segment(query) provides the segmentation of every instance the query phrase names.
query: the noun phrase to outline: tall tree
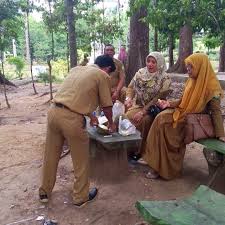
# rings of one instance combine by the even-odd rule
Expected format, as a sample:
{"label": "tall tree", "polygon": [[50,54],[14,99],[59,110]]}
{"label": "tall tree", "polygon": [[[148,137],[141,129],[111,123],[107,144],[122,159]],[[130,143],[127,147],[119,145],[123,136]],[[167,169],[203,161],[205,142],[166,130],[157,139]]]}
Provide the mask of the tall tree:
{"label": "tall tree", "polygon": [[[135,1],[146,5],[145,6],[148,10],[148,15],[147,19],[153,27],[157,27],[159,32],[163,32],[168,34],[168,38],[170,58],[170,62],[171,68],[169,68],[169,72],[175,72],[182,73],[186,71],[184,64],[184,60],[188,55],[192,54],[193,50],[192,33],[199,31],[203,28],[204,20],[206,19],[201,16],[207,17],[203,9],[203,4],[208,11],[211,6],[211,2],[215,2],[215,0],[206,0],[205,1],[181,0],[176,1],[172,0],[157,0],[157,5],[155,0],[151,1],[145,0],[138,0]],[[177,61],[173,66],[173,51],[174,41],[178,34],[179,32],[179,56]],[[222,0],[216,0],[217,2]]]}
{"label": "tall tree", "polygon": [[220,47],[220,54],[219,63],[219,67],[218,71],[221,72],[225,72],[225,40],[222,45]]}
{"label": "tall tree", "polygon": [[54,29],[53,22],[52,7],[51,2],[52,4],[52,0],[48,0],[49,14],[49,25],[51,36],[51,57],[48,58],[47,62],[49,69],[49,80],[50,96],[50,100],[54,99],[53,98],[53,94],[52,81],[52,71],[51,60],[54,60],[55,59],[55,55],[54,53],[55,49],[54,36]]}
{"label": "tall tree", "polygon": [[[145,7],[142,6],[137,9],[135,9],[135,12],[131,15],[130,22],[130,28],[129,32],[130,36],[129,38],[128,55],[128,63],[126,79],[126,84],[129,84],[130,80],[132,79],[134,75],[140,68],[145,66],[145,60],[149,52],[149,25],[145,21],[141,20],[147,16],[147,11]],[[131,0],[130,3],[131,9],[134,4],[134,0]]]}
{"label": "tall tree", "polygon": [[202,20],[204,21],[203,26],[209,33],[210,36],[219,39],[220,52],[219,53],[219,67],[218,71],[220,72],[224,72],[225,70],[225,1],[221,0],[208,0],[202,2]]}
{"label": "tall tree", "polygon": [[7,106],[10,108],[10,105],[7,97],[5,83],[6,85],[7,80],[5,79],[4,68],[4,59],[3,55],[6,48],[10,43],[11,45],[11,39],[13,38],[17,38],[18,26],[19,28],[20,21],[18,17],[19,15],[18,10],[19,12],[19,7],[18,2],[11,0],[3,0],[1,1],[0,2],[0,12],[1,10],[0,19],[0,56],[1,60],[0,79],[1,83],[3,83],[4,89],[4,94]]}
{"label": "tall tree", "polygon": [[186,72],[185,64],[184,61],[188,56],[192,54],[193,50],[192,31],[192,27],[188,24],[186,24],[180,28],[179,39],[179,56],[177,62],[172,66],[168,69],[168,72],[173,72],[182,73]]}
{"label": "tall tree", "polygon": [[67,19],[68,33],[69,39],[69,43],[70,67],[71,68],[77,65],[77,49],[76,38],[75,25],[75,21],[74,8],[77,4],[77,0],[64,0],[65,4]]}
{"label": "tall tree", "polygon": [[54,50],[55,50],[54,37],[53,23],[52,8],[51,4],[52,0],[48,0],[49,13],[50,19],[50,24],[51,40],[51,56],[53,61],[55,57]]}
{"label": "tall tree", "polygon": [[[7,95],[6,88],[6,82],[4,74],[4,67],[3,60],[1,64],[2,64],[2,70],[0,70],[0,78],[2,81],[3,85],[3,89],[6,103],[8,108],[10,108],[10,106]],[[1,60],[3,57],[2,55]]]}
{"label": "tall tree", "polygon": [[34,80],[33,71],[33,52],[31,52],[31,44],[30,31],[29,14],[33,9],[33,2],[29,0],[21,0],[21,8],[24,12],[25,10],[25,15],[26,33],[26,46],[27,50],[26,52],[28,61],[30,65],[30,72],[34,94],[38,94],[37,93]]}

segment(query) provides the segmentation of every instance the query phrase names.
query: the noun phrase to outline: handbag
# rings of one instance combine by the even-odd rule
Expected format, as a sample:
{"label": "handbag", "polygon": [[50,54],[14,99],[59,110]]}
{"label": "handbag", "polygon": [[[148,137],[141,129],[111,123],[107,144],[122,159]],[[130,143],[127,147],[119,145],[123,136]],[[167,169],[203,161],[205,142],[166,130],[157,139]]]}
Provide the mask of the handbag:
{"label": "handbag", "polygon": [[214,128],[211,117],[209,114],[188,114],[186,115],[185,131],[185,136],[184,140],[185,144],[188,144],[194,141],[196,141],[200,139],[208,138],[212,138],[215,137],[215,133]]}
{"label": "handbag", "polygon": [[163,110],[156,105],[152,105],[148,108],[147,113],[148,115],[153,117],[154,119],[157,115],[158,114]]}

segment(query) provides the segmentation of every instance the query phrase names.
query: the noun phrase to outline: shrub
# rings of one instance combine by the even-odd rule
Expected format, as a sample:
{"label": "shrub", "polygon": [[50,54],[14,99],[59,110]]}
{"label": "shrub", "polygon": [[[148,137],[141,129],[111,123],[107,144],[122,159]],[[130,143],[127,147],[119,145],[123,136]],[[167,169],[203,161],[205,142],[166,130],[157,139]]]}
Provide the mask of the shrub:
{"label": "shrub", "polygon": [[[49,83],[50,79],[49,81],[49,73],[47,72],[43,72],[38,74],[38,78],[40,82],[44,82],[45,84],[46,86],[48,82]],[[52,75],[52,82],[56,80],[55,76]]]}
{"label": "shrub", "polygon": [[67,67],[67,62],[64,60],[61,59],[56,61],[51,61],[52,69],[52,74],[54,74],[55,78],[57,81],[61,81],[64,80],[64,79],[67,75],[68,74]]}
{"label": "shrub", "polygon": [[22,71],[25,66],[25,64],[24,60],[20,57],[12,57],[8,58],[9,65],[10,64],[15,66],[15,71],[17,75],[19,78],[20,79],[22,79],[22,75],[23,75]]}

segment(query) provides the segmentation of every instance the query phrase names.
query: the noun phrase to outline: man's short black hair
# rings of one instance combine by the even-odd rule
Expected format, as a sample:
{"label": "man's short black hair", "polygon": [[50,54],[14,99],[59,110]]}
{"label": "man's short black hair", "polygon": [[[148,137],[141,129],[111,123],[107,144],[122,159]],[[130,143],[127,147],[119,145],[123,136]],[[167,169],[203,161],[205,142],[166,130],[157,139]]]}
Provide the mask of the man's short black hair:
{"label": "man's short black hair", "polygon": [[102,55],[100,56],[99,56],[96,58],[94,63],[100,67],[100,68],[109,67],[109,66],[111,67],[111,71],[109,72],[114,72],[116,68],[115,64],[113,60],[110,56],[106,55]]}
{"label": "man's short black hair", "polygon": [[111,44],[105,44],[104,51],[106,48],[107,47],[112,47],[113,49],[114,50],[115,50],[114,46]]}

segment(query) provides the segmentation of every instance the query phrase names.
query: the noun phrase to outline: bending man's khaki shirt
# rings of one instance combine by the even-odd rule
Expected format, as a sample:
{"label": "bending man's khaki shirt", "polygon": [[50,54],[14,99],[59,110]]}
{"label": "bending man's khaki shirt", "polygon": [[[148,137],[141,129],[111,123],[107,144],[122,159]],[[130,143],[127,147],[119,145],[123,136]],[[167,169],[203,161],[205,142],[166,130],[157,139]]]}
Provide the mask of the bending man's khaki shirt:
{"label": "bending man's khaki shirt", "polygon": [[74,112],[85,115],[88,115],[94,111],[98,106],[103,107],[107,107],[112,106],[111,92],[110,87],[110,79],[107,73],[103,71],[96,65],[91,65],[87,66],[79,66],[72,68],[68,76],[67,76],[60,89],[54,97],[53,102],[60,103],[64,105]]}

